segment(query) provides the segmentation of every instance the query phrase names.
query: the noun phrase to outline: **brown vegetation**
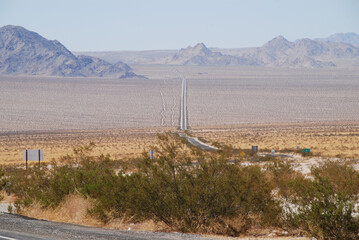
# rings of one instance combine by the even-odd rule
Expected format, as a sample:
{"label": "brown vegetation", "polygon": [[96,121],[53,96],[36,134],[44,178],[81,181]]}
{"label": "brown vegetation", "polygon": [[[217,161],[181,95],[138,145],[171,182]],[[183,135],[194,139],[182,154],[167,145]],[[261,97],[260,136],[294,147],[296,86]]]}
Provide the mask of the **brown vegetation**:
{"label": "brown vegetation", "polygon": [[359,224],[358,211],[354,206],[359,201],[359,174],[353,167],[352,162],[330,161],[324,162],[320,166],[311,168],[311,177],[307,178],[299,172],[295,172],[289,164],[280,160],[267,159],[265,165],[243,166],[240,161],[228,165],[228,160],[232,158],[233,149],[227,148],[213,152],[204,152],[197,148],[186,145],[185,141],[176,134],[169,134],[158,135],[159,142],[153,147],[157,153],[153,161],[146,152],[130,171],[131,164],[113,160],[107,155],[92,155],[93,144],[77,147],[72,154],[61,157],[61,165],[53,161],[50,166],[43,165],[35,165],[26,170],[17,167],[3,166],[1,170],[1,188],[17,197],[13,210],[26,215],[54,220],[84,224],[136,229],[164,230],[233,236],[254,235],[261,233],[267,236],[298,235],[305,234],[321,239],[353,239],[358,237]]}
{"label": "brown vegetation", "polygon": [[[260,151],[274,149],[278,152],[281,151],[288,152],[295,151],[297,146],[304,148],[311,148],[311,151],[317,155],[333,157],[353,157],[357,158],[359,155],[359,123],[352,121],[350,122],[297,123],[267,124],[247,124],[228,126],[197,127],[193,128],[193,134],[201,139],[205,139],[209,143],[217,142],[223,145],[230,145],[236,148],[246,149],[250,149],[252,145],[258,145]],[[96,147],[92,150],[96,154],[103,153],[110,154],[113,160],[126,160],[140,157],[142,152],[150,146],[156,144],[156,134],[174,128],[153,128],[151,129],[133,129],[111,130],[73,131],[30,132],[15,134],[2,134],[0,137],[0,164],[23,164],[22,157],[22,149],[44,149],[44,162],[49,162],[72,151],[73,147],[93,142]]]}

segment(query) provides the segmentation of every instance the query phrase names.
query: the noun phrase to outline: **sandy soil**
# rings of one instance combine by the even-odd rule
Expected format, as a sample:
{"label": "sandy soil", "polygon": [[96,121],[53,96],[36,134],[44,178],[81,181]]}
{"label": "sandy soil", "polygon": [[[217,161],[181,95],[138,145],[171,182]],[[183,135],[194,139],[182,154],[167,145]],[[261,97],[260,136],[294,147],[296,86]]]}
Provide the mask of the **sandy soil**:
{"label": "sandy soil", "polygon": [[44,161],[49,162],[53,159],[57,160],[61,156],[72,153],[74,147],[86,145],[92,142],[96,145],[93,150],[93,155],[106,154],[110,154],[112,159],[117,160],[125,160],[131,158],[139,157],[144,150],[148,150],[150,146],[156,144],[156,134],[176,129],[172,128],[158,128],[146,129],[126,129],[75,131],[51,131],[12,133],[0,133],[0,164],[21,164],[24,162],[22,153],[23,149],[43,149],[44,153]]}
{"label": "sandy soil", "polygon": [[[314,156],[331,157],[340,157],[359,158],[359,121],[339,121],[341,122],[293,123],[251,124],[197,127],[192,128],[192,134],[209,143],[217,142],[221,144],[231,145],[236,148],[246,149],[250,149],[252,145],[258,145],[260,151],[269,151],[274,148],[276,152],[283,151],[288,152],[296,150],[296,146],[303,148],[310,148]],[[34,132],[0,133],[0,164],[23,164],[22,149],[44,149],[44,161],[48,162],[61,156],[72,153],[73,147],[87,144],[91,142],[95,143],[94,154],[96,155],[102,153],[111,155],[112,159],[119,160],[124,160],[139,157],[144,150],[149,150],[151,145],[155,145],[157,141],[156,134],[167,131],[175,131],[176,128],[138,128],[134,129],[92,130],[84,131],[50,131]]]}
{"label": "sandy soil", "polygon": [[359,121],[336,121],[334,122],[316,122],[294,123],[249,124],[235,125],[229,125],[220,127],[216,126],[202,127],[200,128],[196,127],[192,129],[193,133],[197,136],[206,140],[210,143],[217,142],[221,144],[231,145],[236,148],[247,149],[251,149],[252,144],[259,146],[259,151],[269,151],[273,148],[276,152],[283,151],[288,152],[295,151],[297,146],[301,148],[310,148],[314,156],[331,157],[340,157],[359,158]]}
{"label": "sandy soil", "polygon": [[[35,76],[0,76],[0,132],[16,132],[21,131],[103,129],[174,127],[178,126],[181,85],[181,79],[172,66],[135,66],[134,71],[149,78],[147,79],[70,78]],[[187,107],[190,126],[196,126],[253,123],[312,121],[313,122],[355,120],[359,119],[359,93],[358,71],[338,69],[328,70],[305,70],[237,67],[177,66],[178,72],[187,79],[188,93]]]}

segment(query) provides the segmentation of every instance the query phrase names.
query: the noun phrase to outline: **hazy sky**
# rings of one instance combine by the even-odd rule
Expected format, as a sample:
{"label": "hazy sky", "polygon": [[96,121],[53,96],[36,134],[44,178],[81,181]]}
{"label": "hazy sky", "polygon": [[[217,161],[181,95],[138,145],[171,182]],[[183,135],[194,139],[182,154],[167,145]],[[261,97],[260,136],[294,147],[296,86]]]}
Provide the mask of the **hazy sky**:
{"label": "hazy sky", "polygon": [[72,51],[130,50],[167,49],[177,49],[203,41],[207,46],[226,48],[259,46],[278,35],[282,35],[292,41],[299,38],[310,37],[308,38],[325,37],[338,32],[354,32],[359,33],[359,0],[126,0],[56,0],[0,0],[0,26],[9,25],[19,25],[36,32],[50,40],[57,39]]}

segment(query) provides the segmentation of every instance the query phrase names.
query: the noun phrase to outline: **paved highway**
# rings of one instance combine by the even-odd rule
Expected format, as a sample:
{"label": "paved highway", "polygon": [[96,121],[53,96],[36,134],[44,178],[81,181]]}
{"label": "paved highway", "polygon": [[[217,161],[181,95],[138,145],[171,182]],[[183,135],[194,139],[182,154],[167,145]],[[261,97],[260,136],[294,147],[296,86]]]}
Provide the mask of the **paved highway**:
{"label": "paved highway", "polygon": [[183,131],[187,130],[187,82],[185,77],[181,76],[182,81],[181,96],[181,100],[180,117],[180,130],[184,130]]}
{"label": "paved highway", "polygon": [[[187,82],[186,78],[181,75],[178,70],[174,70],[180,77],[182,81],[181,88],[181,94],[180,115],[180,125],[179,129],[183,131],[188,130],[188,125],[187,120],[188,122],[187,107]],[[218,149],[202,142],[198,139],[194,137],[190,137],[185,134],[184,132],[180,133],[180,136],[186,138],[188,142],[195,146],[197,146],[205,150],[218,150]]]}
{"label": "paved highway", "polygon": [[183,239],[190,240],[211,239],[209,238],[205,238],[199,235],[192,234],[172,233],[149,232],[141,231],[125,231],[81,226],[72,224],[60,223],[34,219],[18,215],[3,213],[0,212],[0,240],[21,240],[66,239],[76,239],[80,240],[91,239],[103,240],[112,239],[141,240],[157,239],[162,240],[181,240]]}

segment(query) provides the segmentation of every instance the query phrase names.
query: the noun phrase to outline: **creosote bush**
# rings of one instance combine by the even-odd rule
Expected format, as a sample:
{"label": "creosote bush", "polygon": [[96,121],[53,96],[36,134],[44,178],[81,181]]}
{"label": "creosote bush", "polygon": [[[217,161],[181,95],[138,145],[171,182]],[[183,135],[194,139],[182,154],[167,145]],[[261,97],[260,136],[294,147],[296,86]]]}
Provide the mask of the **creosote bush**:
{"label": "creosote bush", "polygon": [[353,169],[353,167],[344,163],[329,161],[318,167],[313,167],[311,170],[314,180],[300,178],[290,181],[289,186],[293,192],[289,199],[294,204],[298,207],[297,212],[293,214],[294,225],[298,226],[306,231],[312,236],[318,239],[339,239],[344,240],[355,239],[359,239],[359,212],[354,208],[359,199],[359,173]]}
{"label": "creosote bush", "polygon": [[2,195],[3,193],[4,188],[6,184],[5,178],[4,174],[5,176],[5,174],[2,168],[0,166],[0,201],[3,200],[4,196]]}
{"label": "creosote bush", "polygon": [[[181,150],[181,140],[169,135],[159,136],[161,148],[155,150],[160,154],[158,158],[154,160],[144,157],[144,161],[139,165],[139,170],[136,174],[136,192],[134,196],[135,206],[141,210],[136,212],[146,218],[161,220],[173,229],[185,232],[207,232],[236,235],[249,229],[253,220],[266,224],[271,222],[279,217],[280,209],[276,201],[271,198],[272,188],[259,167],[241,167],[227,163],[226,151],[217,156],[209,157],[197,149],[195,157],[196,163],[194,165],[193,159]],[[241,218],[241,225],[234,225],[231,220]]]}
{"label": "creosote bush", "polygon": [[[359,186],[359,175],[351,166],[345,163],[328,162],[312,170],[313,179],[309,179],[292,169],[291,165],[282,161],[275,161],[262,168],[258,166],[242,166],[237,162],[229,164],[233,152],[230,147],[214,152],[205,152],[198,148],[190,146],[178,135],[167,133],[158,136],[159,142],[158,147],[154,147],[155,159],[151,160],[146,152],[141,159],[136,161],[137,167],[113,161],[109,155],[91,156],[92,144],[76,148],[73,154],[62,157],[59,162],[53,162],[49,165],[34,165],[27,170],[19,168],[9,168],[5,171],[0,171],[0,188],[17,196],[15,207],[19,211],[37,201],[45,208],[56,208],[69,194],[80,194],[94,202],[88,212],[105,223],[118,217],[133,222],[151,220],[163,222],[172,230],[185,232],[212,233],[236,236],[246,233],[251,227],[281,227],[287,230],[298,228],[319,239],[354,239],[358,237],[359,221],[353,205],[358,202]],[[289,203],[293,210],[289,212],[283,210],[283,202]]]}

